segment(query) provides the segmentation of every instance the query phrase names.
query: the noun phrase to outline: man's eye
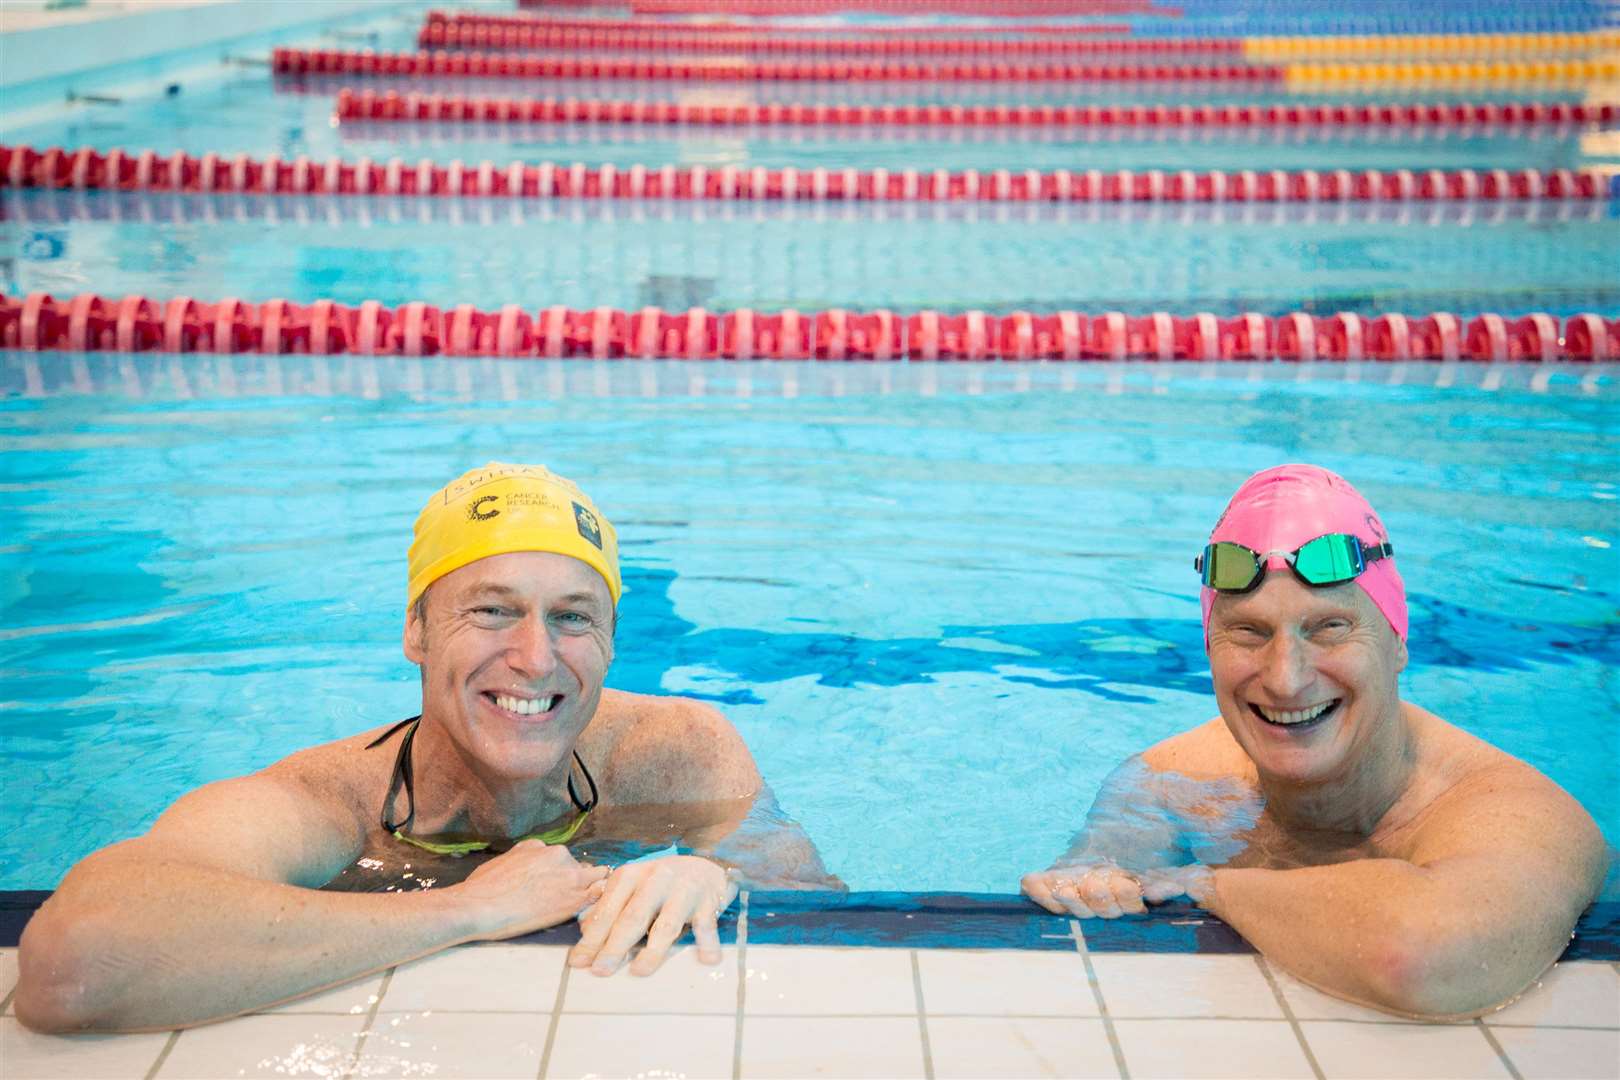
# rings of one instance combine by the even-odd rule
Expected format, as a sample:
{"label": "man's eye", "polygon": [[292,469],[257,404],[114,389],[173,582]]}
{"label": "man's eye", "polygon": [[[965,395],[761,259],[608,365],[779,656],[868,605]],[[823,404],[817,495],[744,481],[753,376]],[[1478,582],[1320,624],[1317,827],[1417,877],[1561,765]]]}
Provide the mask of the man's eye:
{"label": "man's eye", "polygon": [[569,626],[588,626],[592,621],[590,617],[580,612],[559,612],[555,617],[557,621]]}

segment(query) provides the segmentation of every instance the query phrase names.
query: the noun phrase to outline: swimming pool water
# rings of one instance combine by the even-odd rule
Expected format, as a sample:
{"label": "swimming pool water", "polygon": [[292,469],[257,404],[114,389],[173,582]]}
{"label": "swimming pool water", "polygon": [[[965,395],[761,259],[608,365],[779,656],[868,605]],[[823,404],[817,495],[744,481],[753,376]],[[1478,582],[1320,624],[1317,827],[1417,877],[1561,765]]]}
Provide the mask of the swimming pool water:
{"label": "swimming pool water", "polygon": [[[141,830],[182,791],[416,711],[416,675],[398,652],[405,546],[420,502],[449,477],[492,458],[541,461],[579,480],[620,528],[628,586],[611,686],[713,699],[738,723],[786,810],[804,823],[834,871],[855,889],[1007,891],[1064,849],[1104,775],[1128,754],[1214,714],[1190,563],[1230,490],[1251,470],[1293,459],[1341,470],[1379,507],[1398,542],[1413,609],[1412,656],[1402,694],[1550,772],[1620,838],[1620,689],[1620,497],[1615,370],[1379,366],[605,363],[0,354],[0,888],[49,888],[84,853]],[[1328,311],[1616,310],[1620,241],[1615,206],[1260,207],[841,206],[217,197],[8,191],[0,195],[0,290],[499,305],[778,307]],[[184,73],[173,97],[149,85],[112,104],[78,103],[41,120],[2,120],[6,141],[255,155],[916,168],[1546,168],[1620,164],[1615,132],[1222,135],[838,132],[332,126],[329,93],[279,93],[263,67],[218,65]],[[319,44],[403,48],[422,16],[414,10]],[[1022,100],[1082,100],[1096,91],[1045,88]],[[1003,100],[1005,88],[941,90],[960,99]]]}
{"label": "swimming pool water", "polygon": [[401,304],[417,299],[448,308],[474,297],[485,309],[515,302],[529,311],[555,303],[574,307],[756,309],[1110,310],[1280,314],[1308,305],[1321,312],[1543,310],[1559,316],[1620,308],[1620,203],[1474,207],[1159,206],[714,204],[689,202],[199,197],[168,194],[13,192],[0,195],[0,244],[15,254],[0,286],[12,294],[44,291],[65,297],[92,285],[105,295],[203,295]]}
{"label": "swimming pool water", "polygon": [[9,525],[0,557],[0,718],[7,796],[0,808],[0,888],[50,887],[79,856],[141,829],[184,790],[416,711],[416,674],[399,653],[405,545],[420,501],[455,471],[492,458],[542,461],[580,481],[621,529],[627,584],[612,687],[704,696],[735,719],[786,809],[806,825],[834,871],[856,889],[1013,891],[1018,875],[1063,851],[1103,776],[1131,751],[1214,715],[1190,562],[1227,495],[1248,471],[1284,460],[1313,460],[1350,476],[1380,509],[1397,540],[1413,607],[1412,656],[1402,694],[1550,772],[1620,837],[1616,664],[1620,657],[1620,544],[1613,375],[1451,372],[1436,367],[1164,369],[1125,367],[378,361],[296,358],[28,357],[0,357],[0,512]]}

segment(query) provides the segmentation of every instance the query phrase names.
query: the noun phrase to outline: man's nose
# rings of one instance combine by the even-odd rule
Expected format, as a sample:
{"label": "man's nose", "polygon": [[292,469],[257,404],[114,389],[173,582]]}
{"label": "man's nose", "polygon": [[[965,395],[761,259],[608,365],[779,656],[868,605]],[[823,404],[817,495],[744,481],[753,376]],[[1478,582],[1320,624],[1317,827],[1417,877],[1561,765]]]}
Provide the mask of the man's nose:
{"label": "man's nose", "polygon": [[543,618],[533,615],[527,615],[512,628],[508,644],[509,663],[516,672],[531,678],[539,678],[547,676],[556,668],[557,661],[554,644],[548,626]]}
{"label": "man's nose", "polygon": [[1268,694],[1276,703],[1286,703],[1308,687],[1314,677],[1312,651],[1308,644],[1292,633],[1280,632],[1273,635],[1267,646],[1263,659],[1262,684]]}

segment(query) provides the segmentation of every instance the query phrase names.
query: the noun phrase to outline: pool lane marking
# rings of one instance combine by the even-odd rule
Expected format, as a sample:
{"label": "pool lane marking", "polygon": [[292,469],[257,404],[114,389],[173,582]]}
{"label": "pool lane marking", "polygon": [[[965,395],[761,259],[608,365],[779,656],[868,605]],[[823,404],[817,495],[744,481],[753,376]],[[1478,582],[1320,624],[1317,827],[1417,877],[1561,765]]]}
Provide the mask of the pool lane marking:
{"label": "pool lane marking", "polygon": [[742,1036],[747,983],[746,944],[750,891],[745,889],[739,892],[739,910],[736,933],[737,963],[737,995],[734,1030],[734,1041],[731,1073],[733,1080],[741,1080]]}
{"label": "pool lane marking", "polygon": [[1473,1023],[1484,1036],[1513,1080],[1524,1080],[1523,1076],[1515,1066],[1506,1052],[1489,1027],[1483,1022],[1483,1018],[1475,1018]]}
{"label": "pool lane marking", "polygon": [[1279,1007],[1291,1028],[1309,1065],[1316,1080],[1325,1080],[1325,1074],[1312,1050],[1298,1021],[1279,984],[1264,957],[1256,952],[1254,960],[1272,992]]}
{"label": "pool lane marking", "polygon": [[1116,1065],[1120,1080],[1130,1080],[1130,1074],[1113,1020],[1108,1010],[1100,984],[1086,944],[1079,919],[1069,919],[1070,935],[1082,960]]}
{"label": "pool lane marking", "polygon": [[920,963],[917,949],[909,950],[920,1038],[924,1078],[934,1080],[935,1075],[926,1017],[925,1003],[920,972]]}
{"label": "pool lane marking", "polygon": [[[154,1080],[162,1068],[181,1034],[181,1030],[175,1030],[170,1032],[168,1037],[152,1065],[144,1075],[144,1080]],[[6,1001],[9,1001],[9,994]]]}
{"label": "pool lane marking", "polygon": [[554,1046],[556,1035],[565,1001],[566,991],[571,966],[568,962],[568,955],[565,951],[563,955],[562,970],[556,995],[548,1024],[547,1031],[536,1080],[544,1080],[548,1073],[550,1057]]}

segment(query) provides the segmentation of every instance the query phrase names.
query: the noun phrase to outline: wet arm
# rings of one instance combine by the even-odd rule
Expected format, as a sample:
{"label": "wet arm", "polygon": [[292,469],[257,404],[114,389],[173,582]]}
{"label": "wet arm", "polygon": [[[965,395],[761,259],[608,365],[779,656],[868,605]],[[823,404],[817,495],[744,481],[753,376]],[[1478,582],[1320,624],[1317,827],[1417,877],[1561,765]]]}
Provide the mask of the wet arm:
{"label": "wet arm", "polygon": [[1052,864],[1055,869],[1113,862],[1129,870],[1145,870],[1185,863],[1188,859],[1175,818],[1165,801],[1162,776],[1149,767],[1139,755],[1126,760],[1105,779],[1086,816],[1084,827],[1072,838],[1069,849]]}
{"label": "wet arm", "polygon": [[742,820],[699,829],[682,838],[682,847],[736,871],[744,887],[755,889],[846,889],[843,881],[828,872],[815,845],[803,828],[782,810],[769,785],[762,785]]}
{"label": "wet arm", "polygon": [[1381,858],[1299,869],[1217,868],[1209,879],[1208,892],[1193,891],[1202,904],[1236,928],[1266,956],[1309,983],[1352,1000],[1402,1014],[1435,1017],[1478,1015],[1522,992],[1565,948],[1576,919],[1599,889],[1607,859],[1602,839],[1589,815],[1566,794],[1539,776],[1536,783],[1483,789],[1436,812],[1417,839],[1410,859]]}
{"label": "wet arm", "polygon": [[293,786],[261,775],[211,785],[180,800],[145,836],[104,848],[75,867],[27,927],[22,939],[16,1010],[27,1025],[45,1031],[163,1029],[231,1016],[306,994],[476,936],[481,928],[448,890],[400,894],[331,894],[313,889],[360,853],[363,831],[317,808]]}

